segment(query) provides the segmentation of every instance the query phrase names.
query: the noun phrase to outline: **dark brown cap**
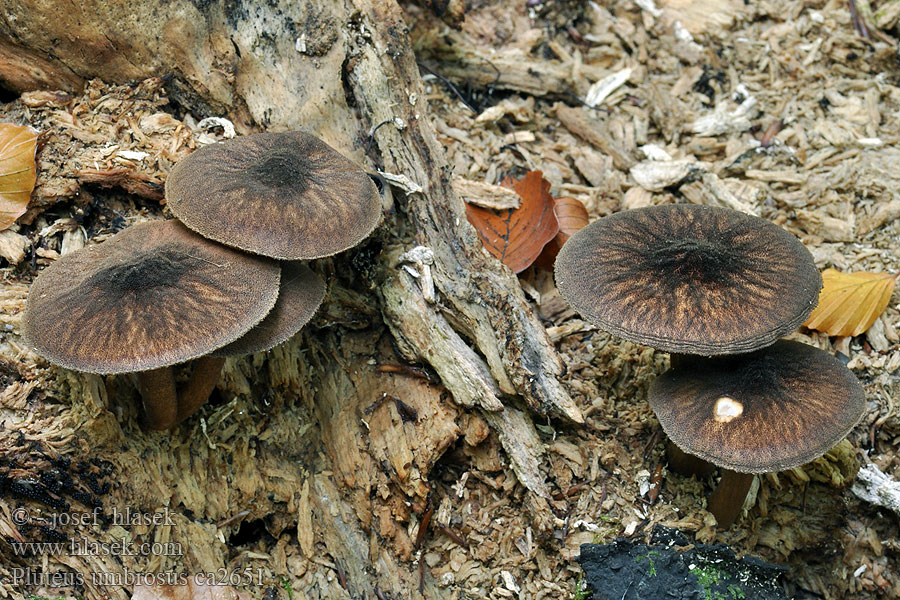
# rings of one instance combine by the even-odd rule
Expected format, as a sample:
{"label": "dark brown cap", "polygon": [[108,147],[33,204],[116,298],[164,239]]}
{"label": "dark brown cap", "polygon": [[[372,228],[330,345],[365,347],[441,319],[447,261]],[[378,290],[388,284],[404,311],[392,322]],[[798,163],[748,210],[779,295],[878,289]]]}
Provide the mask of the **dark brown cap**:
{"label": "dark brown cap", "polygon": [[371,178],[360,168],[314,136],[301,132],[253,134],[201,148],[179,162],[169,174],[166,184],[166,200],[172,212],[190,228],[206,237],[246,251],[284,260],[300,260],[329,256],[355,246],[370,234],[381,219],[381,198]]}
{"label": "dark brown cap", "polygon": [[289,339],[301,329],[312,317],[323,300],[326,290],[324,281],[303,263],[293,262],[284,262],[282,266],[280,291],[276,304],[269,314],[257,325],[239,339],[213,352],[213,356],[232,356],[265,351]]}
{"label": "dark brown cap", "polygon": [[674,367],[650,384],[649,401],[665,432],[676,445],[687,453],[734,471],[748,473],[774,472],[800,466],[822,455],[846,436],[861,417],[864,407],[864,391],[854,375],[838,359],[814,347],[791,341],[782,340],[767,348],[741,356],[708,358],[687,355]]}
{"label": "dark brown cap", "polygon": [[132,226],[101,243],[64,256],[42,271],[31,287],[24,316],[24,336],[37,352],[55,364],[75,370],[104,374],[143,371],[180,363],[208,353],[240,337],[264,318],[274,305],[278,294],[280,267],[275,261],[238,252],[199,236],[175,220],[147,222]]}
{"label": "dark brown cap", "polygon": [[728,209],[693,205],[666,205],[620,212],[596,221],[573,235],[558,254],[555,271],[558,286],[565,299],[588,320],[622,338],[671,352],[708,355],[748,352],[768,345],[801,325],[815,306],[823,282],[809,252],[795,236],[763,219]]}

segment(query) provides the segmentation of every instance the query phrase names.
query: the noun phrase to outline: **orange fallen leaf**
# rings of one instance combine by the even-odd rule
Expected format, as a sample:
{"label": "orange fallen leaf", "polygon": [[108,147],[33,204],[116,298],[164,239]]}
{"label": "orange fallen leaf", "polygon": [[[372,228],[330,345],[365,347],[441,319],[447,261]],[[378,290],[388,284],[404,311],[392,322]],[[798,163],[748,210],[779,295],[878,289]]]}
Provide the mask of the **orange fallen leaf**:
{"label": "orange fallen leaf", "polygon": [[559,225],[553,210],[553,198],[549,193],[550,183],[544,179],[540,171],[527,172],[523,180],[515,181],[509,178],[502,183],[506,186],[512,187],[523,200],[519,208],[496,212],[469,204],[466,205],[467,218],[475,228],[488,251],[515,272],[519,273],[531,265],[540,254],[546,244],[556,236],[559,230]]}
{"label": "orange fallen leaf", "polygon": [[570,197],[561,197],[554,200],[554,212],[559,224],[559,233],[545,247],[535,263],[539,267],[549,271],[553,270],[556,257],[559,251],[571,235],[587,225],[589,221],[588,213],[582,202]]}
{"label": "orange fallen leaf", "polygon": [[833,336],[856,336],[868,330],[888,305],[895,286],[896,275],[888,273],[872,273],[866,272],[842,273],[833,269],[826,269],[823,273],[823,288],[820,293],[818,305],[804,324],[807,328],[822,331]]}
{"label": "orange fallen leaf", "polygon": [[35,156],[37,133],[29,127],[18,126],[7,123],[0,123],[0,230],[4,230],[14,223],[17,218],[25,213],[36,179]]}

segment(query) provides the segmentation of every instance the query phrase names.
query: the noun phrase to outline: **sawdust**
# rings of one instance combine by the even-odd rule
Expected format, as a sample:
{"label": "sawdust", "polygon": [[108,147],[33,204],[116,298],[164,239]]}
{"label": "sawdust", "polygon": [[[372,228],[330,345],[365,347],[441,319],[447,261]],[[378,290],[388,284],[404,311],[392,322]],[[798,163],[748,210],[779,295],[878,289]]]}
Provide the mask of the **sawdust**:
{"label": "sawdust", "polygon": [[[668,365],[668,355],[613,338],[583,322],[562,302],[548,273],[525,273],[522,278],[568,369],[564,381],[587,421],[578,427],[554,421],[538,424],[552,513],[518,482],[497,438],[481,418],[451,403],[438,386],[406,376],[357,374],[334,384],[336,390],[381,383],[369,390],[417,400],[422,423],[406,423],[395,405],[317,408],[308,382],[316,361],[347,360],[328,356],[327,332],[338,325],[359,331],[343,342],[380,360],[393,355],[371,302],[348,286],[338,286],[313,330],[266,356],[229,360],[218,394],[200,420],[174,437],[136,436],[137,402],[129,379],[82,376],[54,369],[27,350],[17,333],[28,285],[38,269],[66,251],[98,241],[150,213],[161,213],[161,185],[170,166],[194,146],[198,135],[184,114],[171,114],[159,80],[131,87],[91,82],[83,96],[39,92],[0,107],[4,120],[30,123],[41,131],[40,174],[31,210],[21,222],[1,270],[0,414],[17,463],[0,463],[1,476],[29,481],[54,464],[65,486],[52,488],[63,502],[159,510],[165,506],[187,507],[172,528],[63,529],[108,541],[125,534],[165,543],[191,540],[189,551],[176,556],[19,558],[0,562],[0,597],[16,597],[9,569],[28,565],[89,571],[198,569],[212,564],[264,573],[247,588],[283,595],[282,583],[320,598],[342,598],[340,550],[323,544],[324,532],[376,560],[421,561],[427,574],[426,592],[442,598],[571,598],[580,572],[573,559],[582,543],[646,537],[655,523],[678,527],[705,543],[721,541],[791,568],[784,580],[792,597],[888,598],[900,591],[898,521],[848,493],[863,451],[882,471],[900,479],[898,392],[900,306],[896,296],[868,334],[848,340],[802,330],[792,337],[844,356],[867,390],[868,410],[848,441],[809,466],[761,478],[755,504],[733,528],[720,532],[704,506],[713,482],[666,473],[656,502],[646,496],[648,482],[664,458],[659,426],[646,402],[647,387]],[[821,269],[900,271],[899,149],[895,126],[900,100],[894,49],[882,40],[862,40],[853,32],[846,3],[834,1],[722,3],[683,0],[653,3],[545,3],[532,14],[525,3],[484,3],[471,9],[457,32],[415,5],[407,10],[419,56],[435,74],[450,78],[456,91],[434,75],[426,75],[432,119],[460,187],[488,197],[504,177],[541,169],[556,194],[579,198],[594,219],[625,208],[674,202],[730,203],[777,223],[803,239]],[[44,540],[46,530],[12,527],[11,509],[54,506],[55,498],[8,494],[0,494],[0,533],[7,539]],[[341,538],[342,509],[328,505],[329,494],[348,495],[355,516],[373,532],[371,540]],[[630,68],[629,76],[593,109],[581,105],[593,83]],[[662,161],[665,178],[635,176],[634,167]],[[426,505],[435,506],[434,524],[415,544]],[[322,452],[332,457],[337,473],[315,472]],[[85,585],[77,593],[96,598],[111,590]],[[99,464],[64,461],[100,452]],[[218,482],[225,472],[233,474],[227,488]]]}
{"label": "sawdust", "polygon": [[[583,99],[592,81],[579,66],[601,67],[606,75],[631,68],[629,79],[595,110],[583,108],[574,96],[535,99],[510,76],[497,78],[493,97],[466,96],[474,110],[465,110],[442,82],[431,79],[431,107],[456,175],[488,184],[538,168],[554,184],[551,193],[581,199],[594,219],[624,208],[683,201],[724,205],[761,215],[802,238],[821,268],[898,272],[900,265],[896,199],[896,134],[892,122],[898,110],[897,68],[887,56],[894,49],[879,41],[863,41],[853,32],[845,3],[729,3],[661,2],[659,15],[626,2],[588,4],[556,31],[539,20],[528,25],[514,18],[492,27],[497,8],[470,13],[460,32],[450,32],[424,14],[413,31],[417,47],[437,74],[448,74],[461,91],[485,69],[461,60],[444,70],[442,46],[430,36],[451,36],[454,42],[483,48],[477,59],[487,63],[509,46],[502,29],[517,25],[516,40],[526,40],[534,60],[572,69],[563,86],[546,85],[548,97],[572,90]],[[711,483],[668,474],[656,505],[649,506],[639,493],[663,457],[658,424],[644,401],[648,382],[667,367],[667,356],[597,333],[562,309],[549,277],[536,277],[537,304],[568,367],[567,386],[588,418],[583,431],[553,431],[556,440],[576,445],[584,462],[551,460],[551,472],[562,490],[582,480],[568,514],[562,557],[577,552],[577,542],[609,540],[619,534],[645,535],[655,522],[694,531],[699,542],[724,541],[793,568],[786,578],[790,594],[840,598],[879,597],[898,593],[897,552],[879,543],[874,549],[831,534],[850,519],[871,530],[872,539],[896,540],[898,524],[845,491],[858,467],[856,452],[863,451],[897,478],[898,388],[900,305],[895,298],[870,332],[851,341],[802,330],[792,337],[831,352],[842,351],[865,386],[869,403],[863,421],[842,445],[806,468],[762,478],[755,507],[730,531],[718,531],[703,508]],[[494,119],[491,104],[501,99],[506,107],[519,107],[512,118]],[[658,162],[662,179],[639,177],[634,168]],[[525,586],[529,594],[547,593],[540,585]]]}

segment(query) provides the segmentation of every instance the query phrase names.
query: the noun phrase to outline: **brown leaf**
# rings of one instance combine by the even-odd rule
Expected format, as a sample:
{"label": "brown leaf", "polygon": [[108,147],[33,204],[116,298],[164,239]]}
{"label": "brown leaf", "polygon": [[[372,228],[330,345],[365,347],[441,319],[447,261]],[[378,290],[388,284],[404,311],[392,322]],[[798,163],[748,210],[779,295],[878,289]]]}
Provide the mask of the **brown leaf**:
{"label": "brown leaf", "polygon": [[823,273],[823,288],[820,293],[818,304],[804,325],[808,328],[822,331],[833,336],[856,336],[866,331],[887,307],[895,285],[896,276],[889,273],[870,273],[866,272],[842,273],[832,269],[826,269]]}
{"label": "brown leaf", "polygon": [[560,230],[556,238],[560,245],[564,244],[573,234],[587,225],[589,221],[589,217],[587,211],[582,202],[576,199],[569,197],[555,198],[554,211],[559,223]]}
{"label": "brown leaf", "polygon": [[504,185],[511,186],[523,200],[519,208],[495,212],[467,204],[466,209],[467,218],[475,228],[488,251],[518,274],[533,263],[547,243],[555,237],[559,230],[559,225],[553,211],[553,199],[549,193],[550,183],[544,180],[540,171],[533,171],[527,173],[521,181],[505,180]]}
{"label": "brown leaf", "polygon": [[553,240],[546,245],[535,263],[539,267],[552,272],[557,254],[565,242],[576,232],[588,224],[589,218],[587,211],[582,202],[570,197],[561,197],[554,200],[554,213],[557,218],[560,228],[558,233]]}
{"label": "brown leaf", "polygon": [[25,213],[36,179],[35,156],[37,133],[29,127],[18,126],[7,123],[0,123],[0,230],[8,228],[20,216]]}

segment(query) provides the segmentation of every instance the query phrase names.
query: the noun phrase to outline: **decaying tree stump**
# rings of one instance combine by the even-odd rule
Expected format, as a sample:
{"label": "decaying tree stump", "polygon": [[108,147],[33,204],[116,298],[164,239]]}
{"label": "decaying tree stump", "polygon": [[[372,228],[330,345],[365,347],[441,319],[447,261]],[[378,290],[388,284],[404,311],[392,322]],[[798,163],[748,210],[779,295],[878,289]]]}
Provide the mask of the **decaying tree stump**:
{"label": "decaying tree stump", "polygon": [[[54,369],[26,350],[16,331],[27,288],[16,284],[3,291],[3,319],[14,328],[3,347],[10,384],[0,397],[0,533],[0,591],[21,590],[14,577],[29,568],[47,572],[212,572],[256,567],[262,561],[251,552],[229,553],[228,539],[245,527],[263,527],[276,541],[260,578],[234,583],[272,586],[275,573],[295,576],[295,592],[314,598],[365,597],[452,597],[415,563],[418,525],[429,506],[429,472],[447,448],[462,435],[476,443],[494,429],[520,482],[529,489],[525,504],[539,533],[554,525],[549,491],[540,461],[543,450],[528,412],[582,422],[581,414],[558,380],[563,368],[542,326],[529,309],[515,275],[484,252],[450,184],[450,173],[426,115],[421,81],[401,12],[393,0],[302,2],[101,2],[88,5],[52,0],[6,2],[0,23],[0,82],[11,90],[64,89],[74,98],[91,77],[115,84],[159,77],[168,98],[201,117],[228,117],[239,131],[307,129],[361,163],[383,171],[395,185],[385,224],[365,246],[315,266],[332,280],[326,304],[310,328],[271,353],[227,362],[220,388],[221,400],[168,436],[138,429],[136,393],[128,378],[87,376]],[[50,535],[106,542],[123,537],[179,545],[182,554],[59,553],[47,558],[11,556],[8,541],[42,541]],[[126,509],[148,513],[169,509],[174,524],[161,526],[73,523],[47,528],[39,521],[59,511],[91,511],[96,504],[105,514]],[[142,179],[100,170],[92,176],[150,198],[160,196],[152,175]],[[88,578],[73,587],[91,598],[128,598],[133,585],[106,587]],[[405,361],[422,362],[438,374],[441,383],[380,367]],[[72,198],[78,185],[57,191],[53,198]],[[16,521],[14,511],[25,508],[29,522]]]}

